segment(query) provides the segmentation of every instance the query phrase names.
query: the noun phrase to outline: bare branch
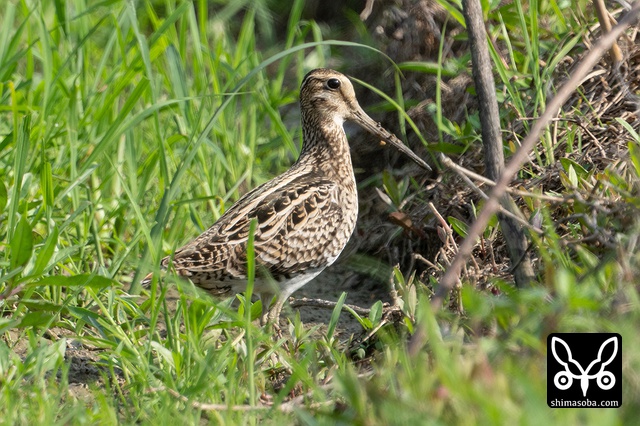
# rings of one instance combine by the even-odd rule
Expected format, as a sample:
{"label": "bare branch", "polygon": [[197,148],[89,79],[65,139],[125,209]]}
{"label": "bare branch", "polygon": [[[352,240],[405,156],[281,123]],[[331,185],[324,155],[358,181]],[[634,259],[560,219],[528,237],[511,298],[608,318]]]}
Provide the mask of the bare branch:
{"label": "bare branch", "polygon": [[[504,169],[504,147],[501,134],[499,111],[493,75],[493,69],[488,47],[485,25],[480,0],[463,0],[463,11],[469,37],[473,76],[478,99],[484,155],[484,160],[487,177],[493,180],[497,179]],[[521,287],[529,285],[535,277],[529,253],[527,251],[528,242],[521,220],[517,217],[518,209],[514,202],[507,193],[503,193],[500,201],[503,207],[498,214],[498,218],[512,268],[516,286]]]}
{"label": "bare branch", "polygon": [[[603,35],[611,31],[611,22],[610,17],[603,0],[595,0],[593,1],[597,16],[601,26],[601,31]],[[623,57],[620,49],[616,42],[614,41],[609,50],[609,53],[612,61],[617,64],[622,62]]]}
{"label": "bare branch", "polygon": [[[303,297],[290,300],[289,304],[291,308],[297,308],[305,306],[326,309],[333,309],[337,306],[337,302],[320,299],[315,299]],[[370,313],[370,309],[361,307],[354,305],[344,304],[342,308],[344,310],[351,310],[360,315],[367,315]]]}

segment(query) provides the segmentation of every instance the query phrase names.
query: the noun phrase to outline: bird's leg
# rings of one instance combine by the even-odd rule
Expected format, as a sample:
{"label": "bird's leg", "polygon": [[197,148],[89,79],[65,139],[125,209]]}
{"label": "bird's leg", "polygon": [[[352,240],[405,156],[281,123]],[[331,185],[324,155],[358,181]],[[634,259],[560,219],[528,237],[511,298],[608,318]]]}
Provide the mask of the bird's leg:
{"label": "bird's leg", "polygon": [[283,333],[280,324],[280,314],[286,298],[282,298],[282,295],[279,295],[276,299],[276,301],[273,307],[268,314],[269,318],[268,320],[272,330],[275,341],[279,340],[283,337]]}
{"label": "bird's leg", "polygon": [[261,293],[260,298],[262,305],[262,313],[260,321],[261,325],[264,326],[268,323],[271,318],[270,313],[270,306],[273,299],[274,294],[270,293]]}
{"label": "bird's leg", "polygon": [[260,297],[262,304],[261,326],[268,326],[276,340],[280,339],[282,336],[282,331],[279,324],[279,317],[285,300],[279,296],[271,309],[269,309],[274,295],[273,293],[261,293]]}
{"label": "bird's leg", "polygon": [[277,298],[275,303],[269,314],[269,321],[274,323],[273,324],[279,325],[279,319],[281,311],[285,302],[286,298],[283,298],[282,295],[281,296]]}

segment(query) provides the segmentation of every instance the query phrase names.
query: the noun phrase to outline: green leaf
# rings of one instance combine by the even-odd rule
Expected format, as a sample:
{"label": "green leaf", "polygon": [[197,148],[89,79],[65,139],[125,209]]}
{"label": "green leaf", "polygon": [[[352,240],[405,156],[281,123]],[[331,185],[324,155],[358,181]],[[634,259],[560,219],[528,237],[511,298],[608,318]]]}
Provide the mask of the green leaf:
{"label": "green leaf", "polygon": [[570,164],[568,171],[568,177],[569,181],[573,187],[578,187],[578,177],[574,167]]}
{"label": "green leaf", "polygon": [[630,157],[631,160],[634,166],[636,173],[637,176],[640,177],[640,146],[633,142],[629,142],[628,146]]}
{"label": "green leaf", "polygon": [[465,151],[465,147],[460,145],[450,144],[452,143],[441,142],[443,143],[435,143],[429,145],[429,149],[434,152],[440,152],[449,155],[457,155],[461,154]]}
{"label": "green leaf", "polygon": [[41,189],[43,196],[44,205],[48,208],[52,207],[54,203],[53,183],[52,172],[52,167],[50,162],[45,162],[43,166],[41,177]]}
{"label": "green leaf", "polygon": [[[12,318],[0,318],[0,333],[4,334],[7,331],[12,328],[15,328],[19,322],[16,320]],[[0,375],[5,374],[7,374],[3,370],[2,366],[0,361]],[[8,348],[5,344],[4,346],[0,346],[0,351],[3,349]],[[6,375],[5,376],[2,377],[6,377]]]}
{"label": "green leaf", "polygon": [[466,22],[462,13],[456,6],[447,1],[438,1],[438,4],[449,12],[449,13],[462,27],[466,28]]}
{"label": "green leaf", "polygon": [[334,332],[338,322],[341,311],[347,296],[347,292],[343,292],[340,297],[332,313],[327,329],[327,333],[326,335],[328,340],[331,340],[333,338]]}
{"label": "green leaf", "polygon": [[590,173],[579,164],[573,160],[568,158],[560,158],[560,162],[567,173],[571,174],[570,169],[573,168],[575,174],[580,178],[587,178]]}
{"label": "green leaf", "polygon": [[49,326],[55,315],[42,311],[37,311],[35,312],[30,312],[24,315],[18,325],[19,328],[45,326]]}
{"label": "green leaf", "polygon": [[408,314],[412,317],[414,317],[416,313],[418,301],[417,289],[415,285],[410,285],[407,292],[405,296],[406,300],[405,304]]}
{"label": "green leaf", "polygon": [[38,254],[36,261],[34,270],[32,275],[38,275],[42,273],[53,255],[58,239],[58,232],[57,227],[54,227],[48,237],[42,249]]}
{"label": "green leaf", "polygon": [[389,172],[385,170],[382,175],[383,181],[383,185],[386,192],[392,201],[393,204],[397,207],[399,206],[401,201],[400,198],[400,193],[397,182]]}
{"label": "green leaf", "polygon": [[17,145],[15,149],[14,166],[14,181],[12,189],[11,200],[8,217],[8,230],[14,229],[14,221],[18,214],[20,201],[24,198],[21,197],[23,180],[25,173],[27,159],[29,148],[29,141],[31,116],[27,114],[20,123],[20,128],[17,137]]}
{"label": "green leaf", "polygon": [[29,283],[28,286],[59,286],[76,287],[80,286],[85,287],[89,287],[97,290],[112,286],[119,286],[120,284],[114,280],[103,276],[92,274],[80,274],[73,276],[50,276],[36,282]]}
{"label": "green leaf", "polygon": [[10,263],[11,269],[21,266],[24,266],[29,260],[31,256],[33,248],[33,239],[31,226],[25,216],[23,215],[17,224],[10,242],[11,254]]}
{"label": "green leaf", "polygon": [[402,286],[406,285],[406,283],[404,277],[402,273],[398,267],[394,267],[393,270],[393,272],[395,280],[398,284],[398,285],[402,287]]}
{"label": "green leaf", "polygon": [[383,305],[381,301],[377,301],[371,308],[371,309],[369,313],[369,318],[372,324],[377,324],[380,320],[382,317]]}
{"label": "green leaf", "polygon": [[460,236],[464,238],[467,236],[468,232],[468,225],[462,221],[454,217],[450,216],[447,219],[447,220],[455,232]]}
{"label": "green leaf", "polygon": [[20,304],[28,308],[30,312],[42,311],[66,314],[68,311],[68,307],[44,300],[30,299],[20,300]]}
{"label": "green leaf", "polygon": [[8,199],[8,195],[7,190],[5,184],[2,179],[1,181],[0,179],[0,215],[2,214],[7,204]]}
{"label": "green leaf", "polygon": [[94,323],[91,321],[104,320],[102,316],[95,312],[85,308],[74,306],[69,306],[68,309],[69,313],[76,318],[83,321],[87,323]]}
{"label": "green leaf", "polygon": [[61,27],[65,34],[67,34],[67,22],[65,4],[67,3],[60,0],[55,0],[54,2],[56,15],[57,19],[60,24]]}
{"label": "green leaf", "polygon": [[404,71],[418,72],[436,75],[439,71],[442,76],[453,77],[457,75],[457,73],[449,69],[436,62],[416,61],[406,61],[408,62],[403,62],[397,65],[399,68]]}
{"label": "green leaf", "polygon": [[1,275],[0,276],[0,284],[1,284],[10,280],[14,277],[20,274],[24,268],[20,267],[9,271]]}
{"label": "green leaf", "polygon": [[487,228],[495,228],[497,225],[498,227],[498,218],[496,214],[492,215],[487,224]]}
{"label": "green leaf", "polygon": [[625,120],[619,117],[615,119],[615,120],[625,128],[636,142],[640,143],[640,136],[636,130],[632,127],[630,123],[629,123]]}

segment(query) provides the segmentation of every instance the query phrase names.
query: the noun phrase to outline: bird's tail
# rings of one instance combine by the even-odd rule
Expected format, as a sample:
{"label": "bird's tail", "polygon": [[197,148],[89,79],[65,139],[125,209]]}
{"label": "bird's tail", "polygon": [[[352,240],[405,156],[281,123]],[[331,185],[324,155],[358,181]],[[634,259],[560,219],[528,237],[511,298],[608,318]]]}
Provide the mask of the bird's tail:
{"label": "bird's tail", "polygon": [[149,288],[150,285],[153,277],[153,273],[149,273],[140,281],[140,285],[141,284],[143,288]]}

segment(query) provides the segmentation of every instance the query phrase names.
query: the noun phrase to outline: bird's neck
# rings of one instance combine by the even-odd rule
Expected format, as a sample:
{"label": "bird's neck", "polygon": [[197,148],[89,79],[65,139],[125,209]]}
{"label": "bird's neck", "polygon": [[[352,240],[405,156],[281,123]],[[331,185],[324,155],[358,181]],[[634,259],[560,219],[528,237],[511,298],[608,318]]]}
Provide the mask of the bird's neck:
{"label": "bird's neck", "polygon": [[307,117],[303,116],[303,145],[299,161],[312,161],[325,173],[329,174],[336,173],[340,175],[346,175],[353,176],[353,172],[348,141],[347,140],[342,121],[313,116]]}

